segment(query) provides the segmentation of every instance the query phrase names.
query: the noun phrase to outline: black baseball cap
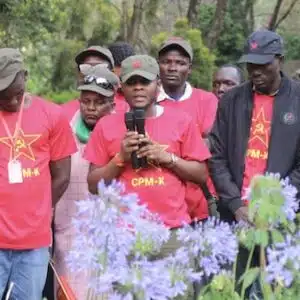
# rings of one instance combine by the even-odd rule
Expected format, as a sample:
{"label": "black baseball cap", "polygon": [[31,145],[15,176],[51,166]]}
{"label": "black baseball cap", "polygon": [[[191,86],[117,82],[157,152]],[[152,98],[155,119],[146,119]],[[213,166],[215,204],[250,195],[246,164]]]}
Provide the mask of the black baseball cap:
{"label": "black baseball cap", "polygon": [[273,60],[276,55],[283,56],[284,51],[283,50],[283,39],[279,35],[272,31],[266,30],[259,30],[252,33],[248,38],[244,48],[244,53],[240,59],[238,63],[249,63],[262,65],[267,64],[273,61]]}

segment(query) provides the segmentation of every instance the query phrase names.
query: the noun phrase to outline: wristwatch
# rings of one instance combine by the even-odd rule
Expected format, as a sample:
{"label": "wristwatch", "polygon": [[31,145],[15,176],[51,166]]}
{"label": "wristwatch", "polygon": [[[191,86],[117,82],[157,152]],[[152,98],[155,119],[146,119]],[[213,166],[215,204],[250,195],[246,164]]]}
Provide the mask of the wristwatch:
{"label": "wristwatch", "polygon": [[123,159],[120,157],[120,153],[118,153],[113,157],[113,161],[116,165],[116,166],[120,167],[124,167],[125,163]]}

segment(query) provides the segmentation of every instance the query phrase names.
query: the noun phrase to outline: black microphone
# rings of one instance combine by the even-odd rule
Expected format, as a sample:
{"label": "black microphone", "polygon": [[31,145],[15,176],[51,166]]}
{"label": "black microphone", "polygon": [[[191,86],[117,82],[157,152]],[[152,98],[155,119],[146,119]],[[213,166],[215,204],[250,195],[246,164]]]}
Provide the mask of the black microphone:
{"label": "black microphone", "polygon": [[[125,124],[128,131],[135,131],[135,124],[134,113],[130,111],[125,113]],[[139,160],[135,151],[133,153],[132,151],[131,158],[132,168],[134,169],[138,169],[140,168],[140,164]]]}
{"label": "black microphone", "polygon": [[[140,134],[141,134],[145,136],[145,111],[142,109],[135,109],[134,112],[134,116],[136,129],[139,135]],[[141,158],[140,159],[140,165],[143,169],[144,168],[147,166],[147,158],[145,157]],[[139,146],[141,147],[145,146],[145,143],[144,143]]]}

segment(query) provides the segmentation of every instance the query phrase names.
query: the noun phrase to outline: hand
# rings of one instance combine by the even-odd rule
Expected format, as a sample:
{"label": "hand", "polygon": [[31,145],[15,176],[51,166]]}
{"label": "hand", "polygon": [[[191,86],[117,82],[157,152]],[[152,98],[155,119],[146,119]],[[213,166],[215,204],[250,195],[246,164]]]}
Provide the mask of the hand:
{"label": "hand", "polygon": [[243,206],[239,208],[235,211],[235,218],[237,222],[241,221],[241,220],[246,222],[249,223],[248,214],[248,208],[247,206]]}
{"label": "hand", "polygon": [[139,148],[139,142],[143,135],[139,135],[138,133],[130,131],[127,131],[125,135],[121,144],[120,157],[124,162],[126,162],[130,161],[132,152],[137,151]]}
{"label": "hand", "polygon": [[158,144],[154,144],[148,137],[144,137],[140,139],[140,143],[141,147],[137,152],[138,157],[140,158],[145,157],[149,160],[155,163],[162,165],[171,164],[172,160],[171,154],[165,151],[162,146]]}

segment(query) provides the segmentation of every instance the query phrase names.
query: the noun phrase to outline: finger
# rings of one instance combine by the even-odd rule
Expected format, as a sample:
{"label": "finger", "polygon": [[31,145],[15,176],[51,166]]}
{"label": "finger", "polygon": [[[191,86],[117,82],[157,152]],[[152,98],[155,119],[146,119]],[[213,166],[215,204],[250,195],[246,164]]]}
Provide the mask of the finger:
{"label": "finger", "polygon": [[125,138],[132,137],[133,136],[137,136],[138,139],[138,133],[134,131],[127,131],[125,134]]}
{"label": "finger", "polygon": [[148,144],[146,145],[153,144],[153,142],[146,137],[142,137],[144,138],[139,138],[139,142],[142,144]]}
{"label": "finger", "polygon": [[131,146],[126,148],[126,152],[129,153],[135,152],[140,148],[137,146]]}
{"label": "finger", "polygon": [[138,154],[143,154],[149,151],[152,151],[153,149],[151,145],[147,145],[142,147],[141,147],[138,152]]}
{"label": "finger", "polygon": [[131,139],[129,140],[125,140],[124,143],[124,147],[128,148],[129,147],[133,146],[137,146],[138,149],[138,145],[139,143],[137,139]]}

